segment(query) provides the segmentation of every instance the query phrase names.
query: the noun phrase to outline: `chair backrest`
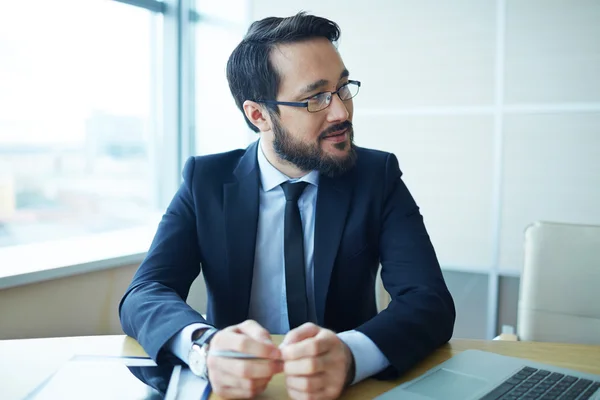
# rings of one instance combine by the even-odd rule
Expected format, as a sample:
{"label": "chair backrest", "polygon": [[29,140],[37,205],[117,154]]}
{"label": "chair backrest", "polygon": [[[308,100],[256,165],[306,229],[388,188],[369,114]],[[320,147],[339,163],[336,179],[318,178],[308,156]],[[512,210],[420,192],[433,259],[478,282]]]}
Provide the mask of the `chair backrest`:
{"label": "chair backrest", "polygon": [[600,226],[537,222],[526,229],[525,236],[525,256],[523,272],[521,277],[518,313],[517,332],[520,340],[577,343],[600,344]]}

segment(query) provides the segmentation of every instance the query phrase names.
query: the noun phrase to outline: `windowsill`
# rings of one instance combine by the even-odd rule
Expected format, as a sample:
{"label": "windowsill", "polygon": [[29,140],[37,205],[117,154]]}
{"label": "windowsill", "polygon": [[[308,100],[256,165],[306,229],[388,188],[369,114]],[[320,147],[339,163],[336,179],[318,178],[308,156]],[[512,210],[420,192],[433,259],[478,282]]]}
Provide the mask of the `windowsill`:
{"label": "windowsill", "polygon": [[156,223],[146,226],[68,239],[21,245],[0,248],[0,290],[12,287],[40,282],[53,279],[140,263],[148,250],[156,230]]}

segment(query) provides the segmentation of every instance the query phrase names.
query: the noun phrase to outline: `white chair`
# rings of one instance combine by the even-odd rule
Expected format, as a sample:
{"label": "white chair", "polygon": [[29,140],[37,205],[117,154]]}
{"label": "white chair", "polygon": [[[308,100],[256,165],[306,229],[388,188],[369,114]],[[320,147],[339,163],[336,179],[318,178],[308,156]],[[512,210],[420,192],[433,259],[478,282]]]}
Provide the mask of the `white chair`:
{"label": "white chair", "polygon": [[582,225],[543,222],[538,222],[525,229],[525,253],[524,266],[521,278],[518,310],[517,333],[519,340],[534,341],[600,344],[600,226]]}

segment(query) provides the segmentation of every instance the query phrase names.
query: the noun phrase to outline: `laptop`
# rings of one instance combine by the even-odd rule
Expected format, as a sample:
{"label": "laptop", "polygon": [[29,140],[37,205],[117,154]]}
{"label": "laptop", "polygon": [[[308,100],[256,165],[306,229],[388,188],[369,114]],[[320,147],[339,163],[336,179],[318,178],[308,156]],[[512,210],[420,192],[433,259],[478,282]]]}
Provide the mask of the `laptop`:
{"label": "laptop", "polygon": [[478,350],[466,350],[428,371],[418,378],[400,385],[376,398],[378,400],[404,399],[409,400],[494,400],[541,399],[580,400],[585,399],[600,400],[600,375],[588,374],[521,359]]}

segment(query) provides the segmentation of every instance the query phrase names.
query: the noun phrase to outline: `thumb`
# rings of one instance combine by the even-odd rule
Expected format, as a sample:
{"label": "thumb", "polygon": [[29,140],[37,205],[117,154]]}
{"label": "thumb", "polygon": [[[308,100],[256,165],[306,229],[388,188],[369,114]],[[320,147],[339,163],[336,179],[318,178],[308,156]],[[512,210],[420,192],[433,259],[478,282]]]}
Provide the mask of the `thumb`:
{"label": "thumb", "polygon": [[280,346],[280,348],[284,346],[299,342],[306,339],[316,336],[320,332],[321,328],[313,323],[306,323],[288,332]]}

